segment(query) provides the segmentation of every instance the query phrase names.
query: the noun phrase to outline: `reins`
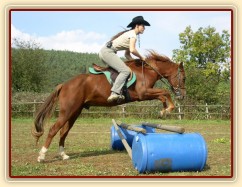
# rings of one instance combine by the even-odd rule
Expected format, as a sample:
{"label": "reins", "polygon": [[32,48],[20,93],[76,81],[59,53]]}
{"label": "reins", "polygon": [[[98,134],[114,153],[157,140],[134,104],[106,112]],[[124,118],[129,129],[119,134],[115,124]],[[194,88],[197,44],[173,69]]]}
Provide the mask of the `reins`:
{"label": "reins", "polygon": [[178,83],[177,87],[172,86],[169,82],[167,83],[168,82],[163,80],[165,79],[166,81],[165,77],[162,75],[161,74],[158,70],[151,65],[145,61],[142,61],[142,74],[143,72],[143,66],[144,62],[146,64],[160,76],[160,79],[158,79],[164,83],[164,84],[170,88],[173,88],[175,92],[176,95],[180,95],[181,91],[181,89],[185,89],[184,88],[180,88],[180,69],[178,65],[178,73],[172,78],[170,79],[172,80],[177,77],[178,77]]}
{"label": "reins", "polygon": [[142,61],[142,72],[143,80],[142,85],[146,84],[145,83],[144,69],[144,63],[147,63],[144,61]]}
{"label": "reins", "polygon": [[170,85],[168,85],[167,82],[163,81],[165,80],[162,80],[166,78],[162,75],[161,75],[159,71],[151,65],[145,61],[142,61],[142,67],[144,63],[146,64],[153,70],[162,78],[158,79],[168,86],[172,86]]}

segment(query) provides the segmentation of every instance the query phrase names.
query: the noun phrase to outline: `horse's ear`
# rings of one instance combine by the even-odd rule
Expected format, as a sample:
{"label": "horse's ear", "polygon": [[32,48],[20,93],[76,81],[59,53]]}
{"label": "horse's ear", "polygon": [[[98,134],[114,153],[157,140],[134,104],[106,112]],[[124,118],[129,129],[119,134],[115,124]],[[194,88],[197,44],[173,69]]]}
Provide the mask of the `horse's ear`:
{"label": "horse's ear", "polygon": [[184,69],[183,63],[182,61],[179,65],[179,67],[180,69]]}

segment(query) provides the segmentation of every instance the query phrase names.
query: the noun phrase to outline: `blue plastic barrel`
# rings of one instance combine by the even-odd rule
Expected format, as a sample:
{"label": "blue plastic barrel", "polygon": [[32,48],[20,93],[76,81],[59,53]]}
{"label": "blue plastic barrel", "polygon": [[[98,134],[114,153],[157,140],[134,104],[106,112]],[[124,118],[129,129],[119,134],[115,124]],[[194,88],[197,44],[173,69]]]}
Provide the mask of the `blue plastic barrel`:
{"label": "blue plastic barrel", "polygon": [[[110,130],[111,130],[111,148],[114,150],[124,150],[125,148],[117,132],[114,127],[113,125]],[[128,143],[131,148],[132,146],[132,144],[134,136],[138,134],[137,132],[125,129],[121,127],[119,127],[121,131],[122,134]],[[155,128],[146,126],[144,125],[135,125],[133,126],[139,127],[145,129],[147,133],[155,133]]]}
{"label": "blue plastic barrel", "polygon": [[203,137],[198,133],[175,134],[173,133],[167,134],[149,133],[144,135],[142,134],[138,134],[133,138],[132,149],[132,162],[135,169],[139,171],[139,173],[154,171],[168,172],[169,171],[201,171],[204,167],[206,163],[207,157],[207,148],[206,143]]}

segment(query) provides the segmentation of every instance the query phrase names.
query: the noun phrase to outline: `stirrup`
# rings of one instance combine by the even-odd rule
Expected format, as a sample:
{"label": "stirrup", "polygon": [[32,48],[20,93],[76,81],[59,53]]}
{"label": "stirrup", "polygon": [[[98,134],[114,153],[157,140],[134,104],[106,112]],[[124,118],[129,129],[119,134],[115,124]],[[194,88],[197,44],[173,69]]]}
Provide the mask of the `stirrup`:
{"label": "stirrup", "polygon": [[110,102],[108,103],[115,101],[121,102],[121,101],[125,99],[126,98],[122,95],[120,95],[115,93],[113,94],[112,94],[108,97],[107,102]]}

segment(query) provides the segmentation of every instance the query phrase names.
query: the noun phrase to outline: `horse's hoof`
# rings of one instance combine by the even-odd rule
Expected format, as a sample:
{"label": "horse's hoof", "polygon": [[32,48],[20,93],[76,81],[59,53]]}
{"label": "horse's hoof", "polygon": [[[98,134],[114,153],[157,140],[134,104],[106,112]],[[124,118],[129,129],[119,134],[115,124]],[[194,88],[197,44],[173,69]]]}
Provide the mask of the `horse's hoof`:
{"label": "horse's hoof", "polygon": [[62,158],[64,160],[68,160],[70,157],[63,152],[59,153],[59,154]]}
{"label": "horse's hoof", "polygon": [[64,160],[68,160],[70,157],[67,155],[63,155],[65,156],[62,156],[63,161]]}
{"label": "horse's hoof", "polygon": [[37,160],[39,163],[43,163],[44,162],[44,158],[40,158],[42,157],[40,155],[37,159]]}

